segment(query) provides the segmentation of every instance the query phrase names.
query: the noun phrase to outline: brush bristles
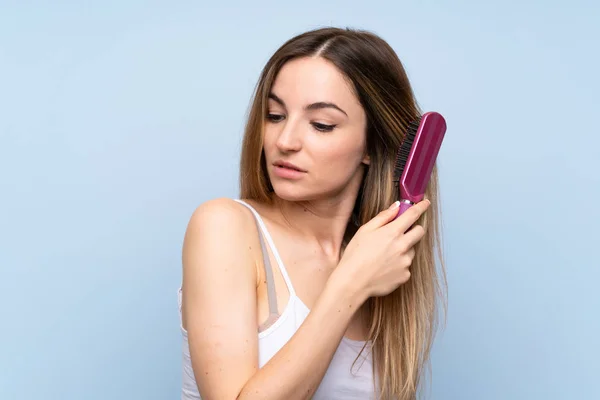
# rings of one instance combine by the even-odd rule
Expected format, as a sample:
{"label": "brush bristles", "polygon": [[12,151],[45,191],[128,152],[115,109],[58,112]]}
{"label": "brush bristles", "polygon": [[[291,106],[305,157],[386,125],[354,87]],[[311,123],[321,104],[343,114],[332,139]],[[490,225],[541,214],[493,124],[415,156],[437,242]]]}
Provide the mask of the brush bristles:
{"label": "brush bristles", "polygon": [[421,118],[418,119],[410,123],[405,136],[402,142],[395,161],[394,172],[394,182],[397,187],[398,185],[403,173],[406,164],[420,124]]}

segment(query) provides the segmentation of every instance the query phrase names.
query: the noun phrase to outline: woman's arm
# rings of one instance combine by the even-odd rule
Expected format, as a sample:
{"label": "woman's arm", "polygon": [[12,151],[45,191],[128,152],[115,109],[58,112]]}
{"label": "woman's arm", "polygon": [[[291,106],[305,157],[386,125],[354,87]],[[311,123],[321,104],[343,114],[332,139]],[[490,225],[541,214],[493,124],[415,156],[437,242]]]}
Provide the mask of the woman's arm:
{"label": "woman's arm", "polygon": [[287,344],[262,368],[258,369],[258,344],[256,294],[256,268],[252,247],[259,246],[254,221],[240,205],[228,199],[217,199],[201,205],[192,216],[187,230],[183,248],[183,283],[184,321],[188,334],[192,362],[196,380],[203,399],[301,399],[310,398],[318,386],[353,315],[365,299],[345,279],[330,280],[305,321]]}

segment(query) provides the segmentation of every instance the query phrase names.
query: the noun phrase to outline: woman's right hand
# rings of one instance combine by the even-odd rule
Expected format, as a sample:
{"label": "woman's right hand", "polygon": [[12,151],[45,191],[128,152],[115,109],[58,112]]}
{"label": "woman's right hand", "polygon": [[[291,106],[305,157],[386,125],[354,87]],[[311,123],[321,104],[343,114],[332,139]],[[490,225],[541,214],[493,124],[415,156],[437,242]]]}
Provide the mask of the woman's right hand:
{"label": "woman's right hand", "polygon": [[410,269],[415,253],[414,246],[423,238],[425,231],[421,225],[413,225],[428,208],[430,204],[429,200],[424,200],[412,206],[395,220],[398,210],[398,202],[394,203],[391,207],[381,212],[371,220],[360,228],[348,244],[340,261],[334,273],[337,277],[346,281],[357,291],[362,301],[370,297],[387,295],[410,279]]}

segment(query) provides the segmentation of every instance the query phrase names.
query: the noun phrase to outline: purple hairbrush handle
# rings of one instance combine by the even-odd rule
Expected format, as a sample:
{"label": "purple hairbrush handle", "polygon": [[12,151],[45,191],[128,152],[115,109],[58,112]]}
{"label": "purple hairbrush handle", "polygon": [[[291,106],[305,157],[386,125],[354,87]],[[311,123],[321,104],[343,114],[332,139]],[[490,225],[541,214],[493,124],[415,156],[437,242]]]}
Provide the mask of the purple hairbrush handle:
{"label": "purple hairbrush handle", "polygon": [[413,205],[415,204],[407,200],[401,200],[398,213],[396,217],[397,218],[401,215]]}

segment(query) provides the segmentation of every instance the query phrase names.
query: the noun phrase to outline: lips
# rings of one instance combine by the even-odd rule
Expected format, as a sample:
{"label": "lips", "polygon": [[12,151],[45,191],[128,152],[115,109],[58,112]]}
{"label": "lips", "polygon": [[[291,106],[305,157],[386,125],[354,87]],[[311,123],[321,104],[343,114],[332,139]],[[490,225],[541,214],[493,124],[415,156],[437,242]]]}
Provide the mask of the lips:
{"label": "lips", "polygon": [[306,172],[306,170],[304,170],[301,168],[289,162],[283,161],[284,160],[279,160],[273,163],[274,166],[288,169],[293,170],[300,172]]}

